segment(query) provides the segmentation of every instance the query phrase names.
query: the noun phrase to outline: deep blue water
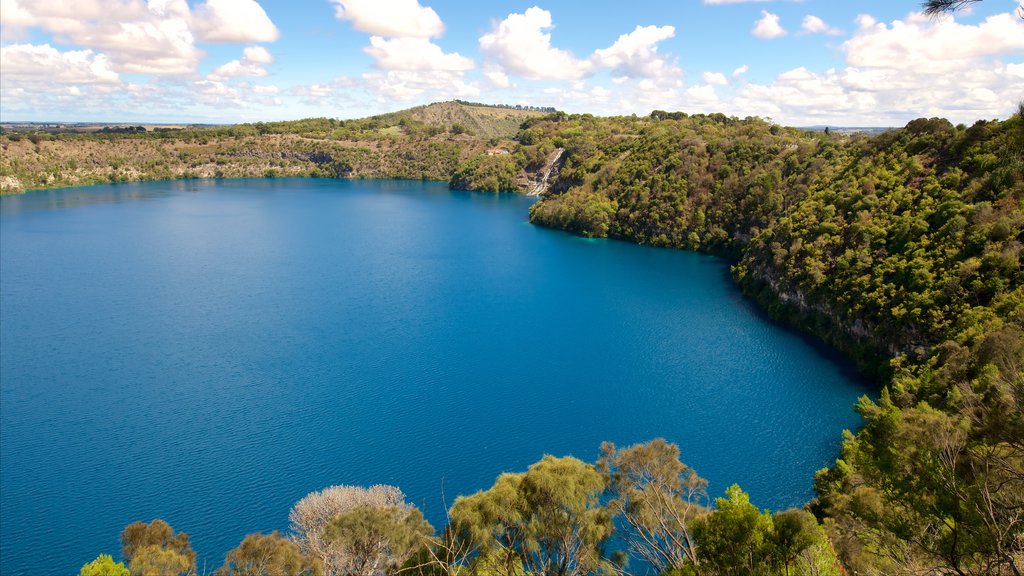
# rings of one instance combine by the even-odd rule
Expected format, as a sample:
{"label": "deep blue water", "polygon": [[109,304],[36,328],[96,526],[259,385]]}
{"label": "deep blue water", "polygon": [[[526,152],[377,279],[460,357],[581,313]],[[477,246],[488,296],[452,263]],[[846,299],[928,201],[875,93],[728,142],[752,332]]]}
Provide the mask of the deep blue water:
{"label": "deep blue water", "polygon": [[828,354],[766,320],[730,283],[726,261],[691,253],[579,238],[526,223],[530,198],[449,191],[440,183],[287,179],[163,182],[69,189],[0,199],[0,571],[4,574],[70,574],[102,552],[119,555],[118,534],[128,522],[161,518],[187,533],[210,569],[249,532],[287,528],[288,510],[304,494],[334,484],[394,483],[440,527],[445,500],[489,487],[501,471],[524,469],[546,453],[595,460],[603,439],[625,445],[661,436],[681,446],[683,460],[708,479],[714,496],[736,481],[759,506],[780,509],[810,499],[813,472],[834,459],[842,429],[858,425],[851,404],[868,390]]}

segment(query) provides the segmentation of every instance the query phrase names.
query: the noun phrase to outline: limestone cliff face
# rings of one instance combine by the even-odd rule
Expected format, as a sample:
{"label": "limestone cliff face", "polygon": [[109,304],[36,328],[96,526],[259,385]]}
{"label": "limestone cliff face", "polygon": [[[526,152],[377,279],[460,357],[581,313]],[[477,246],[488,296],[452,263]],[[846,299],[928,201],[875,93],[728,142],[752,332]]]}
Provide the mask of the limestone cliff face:
{"label": "limestone cliff face", "polygon": [[765,263],[757,263],[745,258],[741,263],[733,267],[734,278],[744,293],[756,300],[773,318],[791,325],[799,330],[808,332],[853,358],[860,368],[870,373],[885,372],[890,359],[905,354],[921,357],[933,343],[921,341],[906,335],[899,340],[883,338],[879,335],[888,331],[862,318],[852,317],[845,313],[830,299],[821,295],[810,294],[799,286],[786,282],[782,273]]}

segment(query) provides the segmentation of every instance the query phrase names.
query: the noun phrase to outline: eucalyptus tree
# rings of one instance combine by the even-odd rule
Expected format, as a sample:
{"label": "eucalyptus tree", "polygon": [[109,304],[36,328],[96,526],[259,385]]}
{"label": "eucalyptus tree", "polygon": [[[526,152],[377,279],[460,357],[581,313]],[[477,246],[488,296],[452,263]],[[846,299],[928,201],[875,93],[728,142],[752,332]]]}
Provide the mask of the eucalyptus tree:
{"label": "eucalyptus tree", "polygon": [[176,533],[171,526],[161,519],[156,519],[148,524],[140,521],[128,525],[121,533],[122,553],[132,574],[136,576],[172,576],[178,574],[189,574],[195,572],[196,554],[192,548],[187,534],[183,532]]}
{"label": "eucalyptus tree", "polygon": [[699,560],[691,528],[692,522],[707,513],[707,481],[679,460],[679,447],[660,438],[649,442],[620,449],[610,442],[602,443],[598,467],[605,477],[611,498],[607,506],[626,523],[620,537],[627,545],[630,553],[646,561],[661,573],[682,568],[688,564],[699,566]]}
{"label": "eucalyptus tree", "polygon": [[395,573],[413,554],[427,543],[434,531],[417,508],[407,505],[376,506],[362,505],[334,517],[325,527],[324,537],[331,546],[345,552],[343,561],[338,567],[342,573],[353,576],[375,576]]}
{"label": "eucalyptus tree", "polygon": [[296,543],[275,531],[270,534],[255,533],[247,535],[239,545],[227,553],[224,566],[216,572],[214,576],[314,576],[315,572],[314,563],[304,554]]}
{"label": "eucalyptus tree", "polygon": [[530,466],[526,473],[502,474],[491,489],[457,499],[450,512],[450,529],[453,539],[472,552],[466,556],[470,569],[477,573],[519,576],[525,573],[552,576],[580,576],[616,570],[616,564],[604,554],[604,547],[613,532],[611,510],[600,502],[607,483],[596,468],[575,458],[545,456],[542,460]]}
{"label": "eucalyptus tree", "polygon": [[[335,486],[311,493],[296,503],[289,515],[292,537],[303,552],[320,563],[325,576],[339,576],[353,574],[374,574],[393,568],[407,557],[413,541],[430,534],[432,530],[415,507],[405,501],[405,496],[396,486],[376,485],[368,488],[353,486]],[[411,532],[401,532],[395,524],[401,524]]]}

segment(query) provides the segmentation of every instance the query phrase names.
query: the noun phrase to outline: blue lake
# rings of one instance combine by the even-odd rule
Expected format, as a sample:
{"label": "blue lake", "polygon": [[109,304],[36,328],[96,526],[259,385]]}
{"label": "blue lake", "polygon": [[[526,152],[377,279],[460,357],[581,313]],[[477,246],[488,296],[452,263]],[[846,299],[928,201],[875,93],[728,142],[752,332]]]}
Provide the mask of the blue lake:
{"label": "blue lake", "polygon": [[501,471],[522,470],[546,453],[596,460],[602,440],[626,445],[661,436],[680,445],[683,460],[708,480],[713,497],[738,482],[759,506],[777,509],[803,504],[812,496],[812,474],[835,459],[842,430],[859,424],[851,405],[869,389],[829,353],[767,320],[731,285],[727,262],[703,255],[577,237],[527,224],[528,197],[448,191],[443,183],[287,179],[159,182],[70,189],[0,198],[0,574],[71,574],[102,552],[119,556],[119,533],[131,521],[161,518],[188,535],[211,571],[248,532],[287,530],[289,508],[307,493],[335,484],[395,484],[440,528],[447,501],[489,487]]}

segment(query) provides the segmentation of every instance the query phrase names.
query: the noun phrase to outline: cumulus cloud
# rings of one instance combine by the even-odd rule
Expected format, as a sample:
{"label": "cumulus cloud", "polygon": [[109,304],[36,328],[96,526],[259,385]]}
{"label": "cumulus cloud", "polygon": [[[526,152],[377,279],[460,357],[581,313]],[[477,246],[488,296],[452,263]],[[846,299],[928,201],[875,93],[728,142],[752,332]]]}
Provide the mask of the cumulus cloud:
{"label": "cumulus cloud", "polygon": [[941,116],[964,122],[1008,115],[1024,90],[1024,63],[1004,62],[1006,55],[1024,51],[1024,24],[1009,13],[992,16],[977,24],[961,24],[950,18],[933,19],[915,13],[886,25],[865,14],[858,17],[859,29],[841,46],[846,58],[846,67],[819,73],[801,67],[783,73],[767,84],[747,84],[738,94],[732,105],[755,113],[807,124],[834,122],[839,119],[873,125],[899,125],[918,116]]}
{"label": "cumulus cloud", "polygon": [[484,78],[494,87],[500,89],[506,89],[515,87],[515,84],[511,80],[511,78],[499,67],[490,65],[484,67],[483,74]]}
{"label": "cumulus cloud", "polygon": [[745,64],[735,69],[734,69],[731,75],[734,79],[741,76],[749,71],[749,66]]}
{"label": "cumulus cloud", "polygon": [[275,106],[281,105],[282,101],[276,96],[278,89],[274,86],[268,86],[254,85],[246,82],[230,83],[207,79],[198,81],[192,84],[191,98],[196,102],[217,108],[249,109],[254,107]]}
{"label": "cumulus cloud", "polygon": [[120,80],[119,75],[112,69],[107,58],[90,50],[79,50],[62,52],[49,45],[14,44],[0,47],[0,67],[3,71],[5,83],[43,82],[67,84],[118,84]]}
{"label": "cumulus cloud", "polygon": [[761,10],[762,18],[757,21],[752,31],[754,36],[763,39],[773,39],[785,36],[787,32],[781,25],[779,16],[765,10]]}
{"label": "cumulus cloud", "polygon": [[904,20],[896,20],[888,26],[869,17],[860,17],[861,29],[842,46],[850,65],[861,67],[892,67],[912,72],[946,72],[965,69],[965,65],[980,58],[1024,50],[1024,22],[1009,13],[990,16],[978,25],[959,24],[951,16],[936,20],[915,12]]}
{"label": "cumulus cloud", "polygon": [[806,15],[803,20],[801,26],[801,32],[805,34],[816,34],[839,35],[843,32],[837,28],[829,26],[823,19],[814,15]]}
{"label": "cumulus cloud", "polygon": [[414,37],[387,39],[374,35],[370,40],[370,45],[363,50],[372,57],[377,67],[386,70],[415,70],[426,71],[433,70],[456,71],[464,71],[472,69],[474,65],[473,61],[456,53],[447,54],[437,45],[425,38],[418,38]]}
{"label": "cumulus cloud", "polygon": [[490,31],[479,38],[479,44],[483,53],[505,69],[528,79],[543,80],[572,80],[581,78],[591,71],[592,65],[589,61],[576,59],[570,52],[555,48],[551,44],[551,35],[547,31],[553,27],[551,13],[534,5],[523,13],[513,13],[497,24]]}
{"label": "cumulus cloud", "polygon": [[596,66],[612,69],[614,75],[635,78],[657,77],[679,73],[678,69],[668,64],[664,56],[658,53],[657,44],[675,36],[674,26],[638,26],[632,32],[622,35],[608,48],[596,50],[591,58]]}
{"label": "cumulus cloud", "polygon": [[[21,2],[4,3],[5,24],[39,28],[52,34],[57,43],[79,46],[102,52],[109,60],[113,69],[119,72],[150,74],[181,74],[193,71],[203,53],[194,47],[194,38],[189,26],[191,15],[186,0],[168,0],[144,4],[138,0],[118,0],[107,2],[92,0],[70,3],[53,0],[39,0],[31,3]],[[15,7],[9,13],[8,6]]]}
{"label": "cumulus cloud", "polygon": [[726,79],[725,75],[719,72],[706,72],[701,76],[704,83],[708,85],[724,85],[728,84],[728,80]]}
{"label": "cumulus cloud", "polygon": [[264,66],[273,63],[273,58],[267,50],[260,46],[251,46],[244,49],[243,56],[240,60],[233,60],[215,69],[207,78],[213,81],[221,81],[234,77],[266,77],[268,73]]}
{"label": "cumulus cloud", "polygon": [[385,73],[376,72],[363,74],[361,78],[362,86],[370,93],[390,100],[407,101],[419,98],[427,100],[472,97],[477,97],[480,93],[479,88],[465,82],[462,73],[442,70],[434,71],[392,70]]}
{"label": "cumulus cloud", "polygon": [[336,6],[335,14],[339,20],[351,22],[356,30],[379,36],[428,38],[441,36],[444,31],[444,25],[437,13],[431,8],[420,5],[418,0],[331,0]]}
{"label": "cumulus cloud", "polygon": [[208,0],[196,8],[193,19],[196,30],[202,39],[209,42],[272,42],[278,40],[279,32],[260,5],[255,0]]}

